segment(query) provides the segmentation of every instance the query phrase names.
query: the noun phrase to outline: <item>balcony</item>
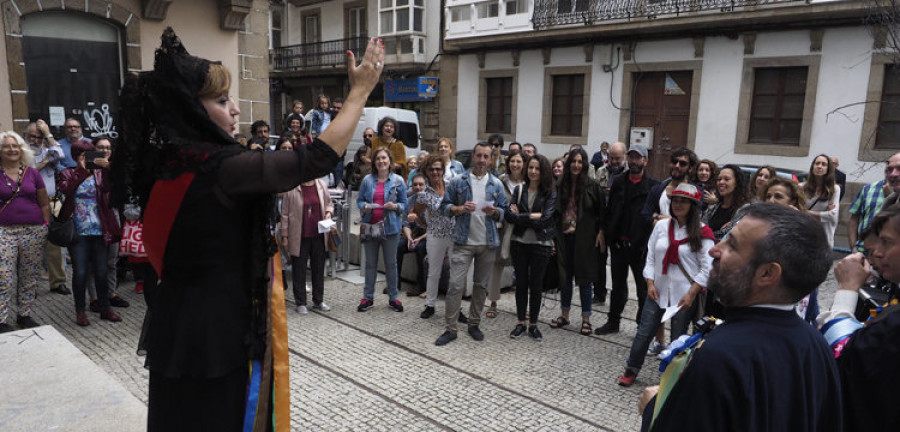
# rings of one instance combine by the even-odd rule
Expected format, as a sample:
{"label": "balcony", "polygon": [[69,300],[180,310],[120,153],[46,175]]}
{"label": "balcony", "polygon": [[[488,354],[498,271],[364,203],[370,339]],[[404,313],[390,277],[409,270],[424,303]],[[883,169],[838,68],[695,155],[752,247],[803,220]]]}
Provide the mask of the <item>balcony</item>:
{"label": "balcony", "polygon": [[426,49],[426,40],[425,36],[407,34],[405,35],[389,35],[381,36],[384,42],[386,63],[391,64],[418,63],[425,63],[426,59],[425,55]]}
{"label": "balcony", "polygon": [[729,12],[754,10],[760,6],[764,6],[789,3],[808,4],[807,0],[535,0],[533,23],[535,30],[554,26],[579,24],[589,25],[609,20],[623,20],[630,21],[637,18],[648,19],[670,16],[674,17],[686,14],[694,14],[707,11],[714,12]]}
{"label": "balcony", "polygon": [[342,66],[346,64],[346,53],[349,49],[359,58],[364,53],[368,40],[367,36],[345,39],[333,40],[314,43],[291,45],[270,50],[274,71],[296,71],[320,68]]}

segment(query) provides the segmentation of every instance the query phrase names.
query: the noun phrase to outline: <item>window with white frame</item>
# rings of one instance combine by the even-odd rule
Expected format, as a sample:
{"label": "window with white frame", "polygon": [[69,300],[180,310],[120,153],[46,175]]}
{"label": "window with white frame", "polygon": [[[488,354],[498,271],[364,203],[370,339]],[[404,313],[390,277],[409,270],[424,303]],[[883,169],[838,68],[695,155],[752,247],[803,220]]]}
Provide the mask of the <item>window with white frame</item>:
{"label": "window with white frame", "polygon": [[471,16],[471,9],[469,5],[463,6],[450,7],[450,18],[452,22],[469,21]]}
{"label": "window with white frame", "polygon": [[507,15],[513,15],[527,12],[527,5],[525,0],[508,0],[504,3],[506,8],[505,13]]}
{"label": "window with white frame", "polygon": [[281,38],[282,30],[282,10],[274,6],[271,11],[270,20],[271,18],[270,29],[270,48],[280,48],[282,44]]}
{"label": "window with white frame", "polygon": [[492,0],[477,4],[477,16],[480,18],[487,18],[498,17],[499,13],[499,5],[497,1]]}
{"label": "window with white frame", "polygon": [[379,0],[379,20],[380,28],[379,34],[384,35],[407,32],[424,32],[424,0]]}

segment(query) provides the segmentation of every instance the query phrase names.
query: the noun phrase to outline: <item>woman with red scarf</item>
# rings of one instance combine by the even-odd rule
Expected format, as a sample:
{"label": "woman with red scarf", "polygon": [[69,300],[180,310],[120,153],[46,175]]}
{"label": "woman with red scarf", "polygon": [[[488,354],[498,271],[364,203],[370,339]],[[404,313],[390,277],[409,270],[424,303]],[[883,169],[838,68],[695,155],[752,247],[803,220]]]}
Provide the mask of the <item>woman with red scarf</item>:
{"label": "woman with red scarf", "polygon": [[643,274],[648,286],[647,298],[644,305],[638,330],[633,342],[624,374],[619,378],[618,385],[629,386],[633,384],[643,364],[650,342],[656,333],[666,309],[677,306],[679,310],[671,320],[671,341],[685,334],[690,320],[690,310],[696,295],[705,289],[712,263],[709,251],[714,245],[713,231],[700,221],[700,206],[703,195],[693,184],[681,183],[676,189],[669,193],[671,218],[662,220],[655,225],[648,242],[648,252]]}

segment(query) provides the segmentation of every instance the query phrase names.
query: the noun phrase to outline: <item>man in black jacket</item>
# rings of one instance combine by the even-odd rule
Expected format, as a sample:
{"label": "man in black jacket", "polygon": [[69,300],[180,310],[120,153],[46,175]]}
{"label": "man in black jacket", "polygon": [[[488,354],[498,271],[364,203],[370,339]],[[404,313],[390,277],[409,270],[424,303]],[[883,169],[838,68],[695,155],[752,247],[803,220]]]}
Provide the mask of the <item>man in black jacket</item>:
{"label": "man in black jacket", "polygon": [[639,304],[637,317],[639,321],[647,290],[646,281],[642,274],[646,258],[647,244],[652,225],[643,219],[640,215],[651,189],[661,182],[645,172],[648,154],[647,148],[639,143],[631,146],[627,153],[628,171],[615,177],[611,186],[608,207],[607,241],[609,246],[612,286],[610,309],[607,322],[593,332],[600,335],[619,332],[621,315],[627,301],[628,287],[627,283],[628,269],[630,268],[635,280]]}

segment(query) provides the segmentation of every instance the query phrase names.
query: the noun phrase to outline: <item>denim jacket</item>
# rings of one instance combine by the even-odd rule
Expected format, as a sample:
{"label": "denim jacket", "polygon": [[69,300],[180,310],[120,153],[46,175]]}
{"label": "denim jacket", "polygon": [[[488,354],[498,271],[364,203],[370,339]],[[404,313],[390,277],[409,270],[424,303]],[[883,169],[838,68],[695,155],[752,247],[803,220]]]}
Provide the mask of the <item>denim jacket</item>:
{"label": "denim jacket", "polygon": [[331,117],[330,113],[325,112],[315,108],[312,112],[311,124],[310,128],[312,133],[319,135],[328,127],[330,123]]}
{"label": "denim jacket", "polygon": [[[390,174],[384,185],[385,195],[385,202],[394,202],[400,207],[395,211],[389,211],[385,209],[383,218],[385,225],[385,235],[391,235],[398,234],[401,230],[401,216],[406,214],[407,202],[407,190],[404,180],[398,175],[394,174]],[[374,196],[377,183],[377,178],[376,174],[369,174],[361,182],[357,199],[357,205],[362,214],[362,222],[367,223],[371,220],[372,213],[364,211],[364,205],[374,203]]]}
{"label": "denim jacket", "polygon": [[[453,178],[447,185],[441,206],[441,212],[453,218],[450,212],[451,207],[462,205],[474,198],[470,185],[471,169],[462,174]],[[499,213],[497,221],[502,221],[508,205],[502,182],[496,177],[489,173],[489,178],[486,186],[485,199],[494,201],[494,206]],[[470,212],[455,216],[456,222],[452,237],[455,244],[465,245],[467,241],[471,215]],[[485,222],[487,243],[489,248],[495,248],[500,246],[499,236],[495,220],[484,214]]]}

